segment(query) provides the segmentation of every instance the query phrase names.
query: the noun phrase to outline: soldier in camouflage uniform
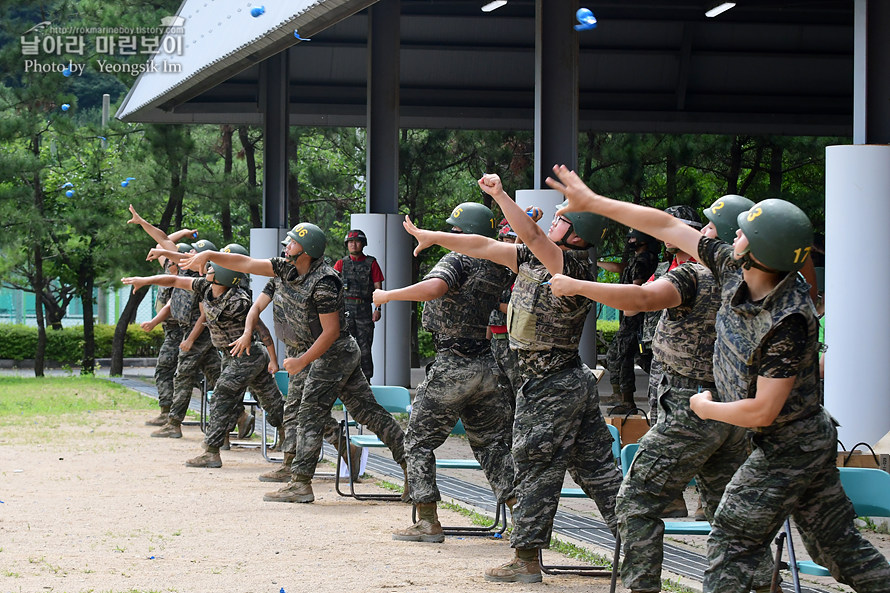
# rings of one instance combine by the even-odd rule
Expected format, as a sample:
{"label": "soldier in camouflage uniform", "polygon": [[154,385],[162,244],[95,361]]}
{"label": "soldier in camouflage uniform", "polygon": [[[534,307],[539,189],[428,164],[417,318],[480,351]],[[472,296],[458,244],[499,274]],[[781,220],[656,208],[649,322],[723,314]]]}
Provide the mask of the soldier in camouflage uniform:
{"label": "soldier in camouflage uniform", "polygon": [[[311,483],[334,402],[339,396],[354,419],[372,430],[389,448],[395,461],[404,467],[404,434],[395,419],[378,404],[360,368],[360,352],[357,344],[346,330],[342,285],[339,275],[323,260],[326,241],[323,231],[311,223],[300,223],[287,233],[288,239],[284,240],[286,256],[262,260],[232,253],[217,255],[220,264],[237,271],[279,278],[283,281],[276,286],[274,299],[282,298],[296,306],[281,307],[287,320],[276,320],[276,334],[287,343],[295,344],[296,356],[285,358],[283,366],[292,377],[307,371],[302,388],[294,391],[301,397],[296,415],[296,433],[290,482],[282,489],[264,494],[265,501],[310,503],[315,500]],[[207,263],[209,256],[197,254],[181,266],[188,268],[199,268]],[[290,291],[290,296],[278,295],[282,291]],[[273,298],[264,292],[267,303]]]}
{"label": "soldier in camouflage uniform", "polygon": [[[612,414],[626,414],[634,408],[635,377],[634,364],[635,359],[643,354],[640,341],[644,315],[625,315],[622,311],[619,321],[619,328],[612,340],[607,351],[607,366],[613,391],[611,403],[620,396],[622,402],[608,413]],[[599,266],[607,270],[620,273],[619,284],[628,284],[641,285],[649,279],[657,267],[658,258],[651,248],[652,238],[636,229],[628,232],[626,249],[629,253],[625,262],[618,264],[611,262],[598,262]],[[648,371],[648,365],[644,365],[644,370]]]}
{"label": "soldier in camouflage uniform", "polygon": [[[274,379],[268,371],[269,355],[255,334],[252,339],[252,352],[247,351],[232,355],[229,350],[242,335],[251,300],[248,292],[239,286],[245,279],[244,275],[214,263],[207,271],[206,278],[195,278],[164,276],[123,278],[123,282],[136,288],[150,284],[175,287],[181,290],[189,290],[195,293],[204,312],[212,344],[222,358],[222,370],[215,386],[208,426],[205,432],[204,445],[205,453],[187,461],[186,465],[190,467],[218,468],[222,466],[219,451],[230,428],[236,421],[245,389],[249,389],[262,406],[271,425],[278,426],[282,423],[283,401]],[[164,250],[152,250],[158,254],[178,262],[184,255]],[[223,252],[246,252],[243,247],[233,244],[224,248]]]}
{"label": "soldier in camouflage uniform", "polygon": [[[182,436],[180,425],[191,399],[192,388],[197,384],[199,371],[203,372],[208,388],[212,389],[220,371],[220,360],[213,350],[208,333],[203,332],[204,324],[200,309],[189,291],[173,289],[170,294],[165,315],[166,325],[177,328],[165,343],[167,348],[163,349],[156,370],[156,380],[159,375],[163,380],[159,385],[159,403],[162,407],[162,413],[149,424],[160,425],[161,429],[152,433],[152,437],[165,437],[178,438]],[[140,225],[143,230],[157,242],[159,248],[179,253],[188,253],[197,249],[217,249],[211,242],[202,240],[192,244],[174,242],[189,236],[197,238],[197,230],[183,229],[170,236],[148,222],[130,205],[131,218],[126,223]],[[196,273],[178,269],[179,275],[195,277]],[[175,418],[170,417],[170,409],[175,409],[179,415]],[[172,373],[172,391],[169,386]],[[179,342],[172,341],[178,337]],[[160,315],[155,319],[162,320]]]}
{"label": "soldier in camouflage uniform", "polygon": [[890,592],[890,564],[856,529],[854,507],[844,493],[836,464],[837,441],[836,423],[822,407],[818,378],[818,326],[806,284],[796,273],[803,266],[812,244],[812,226],[804,212],[784,200],[766,199],[736,217],[740,228],[732,245],[700,235],[673,218],[655,210],[598,196],[566,167],[554,168],[561,180],[548,179],[547,184],[569,196],[572,209],[596,212],[646,231],[687,251],[711,271],[721,293],[721,305],[717,315],[714,366],[715,392],[706,390],[690,397],[690,408],[701,418],[753,429],[753,452],[733,476],[715,513],[708,548],[709,568],[705,571],[704,592],[749,592],[761,555],[789,515],[793,517],[812,559],[830,570],[834,578],[861,592]]}
{"label": "soldier in camouflage uniform", "polygon": [[[672,516],[667,512],[679,499],[684,517],[686,509],[682,493],[694,476],[705,503],[707,518],[711,518],[719,503],[726,485],[747,457],[745,430],[728,424],[698,418],[689,407],[689,398],[702,389],[714,387],[712,360],[716,332],[714,324],[720,301],[720,291],[710,271],[702,265],[689,261],[690,256],[677,249],[676,258],[686,261],[652,282],[636,287],[580,281],[559,275],[550,280],[553,293],[558,296],[582,295],[611,307],[642,311],[653,309],[661,313],[652,345],[655,357],[662,369],[653,388],[657,395],[658,422],[640,440],[640,447],[619,491],[616,507],[624,553],[621,574],[624,586],[635,592],[655,592],[660,590],[663,553],[663,524],[659,517]],[[769,589],[773,565],[768,546],[764,546],[755,580],[755,590]],[[688,211],[665,210],[693,228],[699,217],[687,206]],[[737,213],[747,209],[751,202],[739,197],[743,201],[736,209]]]}
{"label": "soldier in camouflage uniform", "polygon": [[348,232],[344,242],[350,254],[334,263],[334,269],[341,274],[344,284],[346,313],[349,333],[356,339],[361,351],[361,364],[363,372],[369,382],[373,375],[373,362],[371,349],[374,331],[374,324],[380,320],[382,312],[379,306],[372,311],[372,294],[374,290],[382,288],[384,277],[375,257],[364,255],[363,250],[367,245],[367,238],[362,230],[353,229]]}
{"label": "soldier in camouflage uniform", "polygon": [[[491,341],[491,350],[502,376],[506,380],[505,387],[509,390],[512,399],[515,403],[515,396],[521,385],[521,379],[516,352],[509,347],[507,328],[507,310],[512,292],[512,283],[515,278],[515,274],[513,274],[508,288],[503,291],[497,305],[492,311],[489,317],[489,330]],[[498,231],[498,240],[506,243],[515,244],[517,236],[505,222]]]}
{"label": "soldier in camouflage uniform", "polygon": [[555,298],[548,287],[551,274],[561,273],[588,280],[595,279],[595,268],[588,259],[586,249],[600,242],[606,225],[601,217],[585,214],[554,218],[548,233],[544,233],[504,191],[497,175],[484,175],[478,185],[499,204],[513,230],[525,244],[510,245],[481,237],[422,231],[406,220],[405,227],[419,240],[417,251],[434,244],[507,266],[518,273],[508,311],[510,347],[517,351],[523,383],[517,395],[513,435],[516,504],[513,510],[514,526],[510,542],[516,553],[512,562],[485,571],[485,580],[503,582],[538,582],[542,580],[538,551],[549,546],[553,521],[566,471],[596,503],[609,528],[616,532],[615,499],[621,480],[611,449],[612,439],[599,408],[595,374],[581,362],[577,349],[591,302],[584,298]]}
{"label": "soldier in camouflage uniform", "polygon": [[[422,281],[402,289],[374,291],[374,304],[384,304],[390,301],[425,301],[422,318],[422,326],[433,335],[437,358],[427,367],[425,379],[417,388],[405,440],[409,483],[419,519],[413,526],[393,532],[393,539],[403,541],[443,542],[444,534],[435,509],[441,497],[436,484],[435,449],[444,443],[459,418],[463,423],[470,445],[486,476],[498,501],[512,506],[513,465],[510,454],[512,414],[511,398],[499,372],[486,337],[488,315],[511,280],[512,272],[503,266],[457,253],[449,253],[439,260]],[[485,205],[467,202],[458,205],[446,221],[457,232],[483,237],[495,237],[494,215]]]}

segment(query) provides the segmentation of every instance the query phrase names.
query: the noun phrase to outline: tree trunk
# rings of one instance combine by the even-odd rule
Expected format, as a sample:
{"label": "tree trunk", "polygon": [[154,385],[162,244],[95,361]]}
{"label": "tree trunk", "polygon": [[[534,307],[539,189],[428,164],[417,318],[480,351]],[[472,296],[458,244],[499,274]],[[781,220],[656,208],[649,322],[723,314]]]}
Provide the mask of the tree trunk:
{"label": "tree trunk", "polygon": [[[287,227],[292,227],[301,221],[299,188],[299,181],[296,176],[291,172],[291,168],[288,165],[287,182],[288,191],[287,202],[288,220]],[[287,154],[292,155],[294,159],[299,159],[299,144],[298,139],[294,139],[293,134],[288,134],[287,142],[289,146]]]}
{"label": "tree trunk", "polygon": [[[238,126],[239,138],[244,151],[248,174],[248,185],[251,189],[257,187],[256,147],[249,139],[248,130],[247,126]],[[252,228],[263,228],[262,215],[260,205],[252,202],[249,208]]]}
{"label": "tree trunk", "polygon": [[[224,163],[224,169],[223,171],[225,183],[229,184],[229,178],[231,175],[233,162],[232,146],[233,126],[227,125],[221,125],[221,138]],[[230,202],[228,197],[224,197],[222,205],[221,220],[221,226],[225,243],[231,243],[233,237]]]}
{"label": "tree trunk", "polygon": [[677,204],[677,179],[678,165],[675,156],[672,152],[669,152],[666,157],[666,191],[667,205],[670,206]]}
{"label": "tree trunk", "polygon": [[87,257],[80,266],[79,281],[81,288],[81,297],[83,312],[84,349],[81,370],[81,375],[92,375],[95,371],[95,339],[93,309],[94,268],[91,257]]}
{"label": "tree trunk", "polygon": [[[44,377],[45,355],[47,343],[47,337],[43,312],[43,305],[40,298],[35,298],[35,313],[38,331],[38,337],[37,346],[35,354],[35,365],[34,369],[36,377]],[[44,282],[42,248],[39,242],[33,246],[36,284],[35,289],[40,292]],[[42,195],[40,199],[42,203]]]}
{"label": "tree trunk", "polygon": [[769,178],[769,197],[781,198],[783,175],[783,148],[774,144],[771,148],[771,152]]}
{"label": "tree trunk", "polygon": [[112,354],[110,372],[111,376],[121,376],[123,368],[123,354],[127,329],[128,326],[134,319],[139,306],[150,289],[146,286],[139,289],[131,294],[123,310],[116,326],[112,344]]}
{"label": "tree trunk", "polygon": [[742,152],[741,147],[742,139],[736,136],[733,140],[730,152],[730,158],[729,169],[727,173],[727,194],[738,194],[738,184],[742,163]]}

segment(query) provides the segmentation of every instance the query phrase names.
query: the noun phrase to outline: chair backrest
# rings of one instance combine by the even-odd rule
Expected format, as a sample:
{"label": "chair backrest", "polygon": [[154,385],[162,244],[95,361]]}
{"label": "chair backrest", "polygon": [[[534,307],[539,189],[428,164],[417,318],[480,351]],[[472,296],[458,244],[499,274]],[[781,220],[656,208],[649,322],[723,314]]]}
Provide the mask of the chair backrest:
{"label": "chair backrest", "polygon": [[405,413],[409,411],[410,403],[410,394],[407,388],[400,386],[390,386],[372,385],[371,389],[377,402],[390,413]]}
{"label": "chair backrest", "polygon": [[611,434],[613,439],[612,450],[613,456],[616,460],[620,461],[620,452],[621,448],[620,441],[620,434],[617,427],[610,424],[606,424]]}
{"label": "chair backrest", "polygon": [[626,445],[621,449],[620,458],[622,474],[626,474],[636,454],[639,447],[639,443],[631,443]]}
{"label": "chair backrest", "polygon": [[280,370],[275,373],[275,379],[277,386],[279,390],[283,396],[287,396],[288,391],[289,379],[289,375],[286,371]]}
{"label": "chair backrest", "polygon": [[839,467],[841,482],[846,493],[852,502],[858,516],[879,517],[890,517],[890,474],[879,469],[848,467]]}

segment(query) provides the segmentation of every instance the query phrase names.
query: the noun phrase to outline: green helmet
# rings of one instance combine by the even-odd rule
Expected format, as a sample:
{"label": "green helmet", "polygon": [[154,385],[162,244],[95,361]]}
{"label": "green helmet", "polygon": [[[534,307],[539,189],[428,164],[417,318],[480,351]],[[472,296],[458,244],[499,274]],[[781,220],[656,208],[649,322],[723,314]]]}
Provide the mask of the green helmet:
{"label": "green helmet", "polygon": [[719,239],[727,243],[732,243],[739,227],[737,220],[739,214],[747,211],[754,206],[754,202],[740,195],[729,194],[725,195],[718,199],[708,208],[704,211],[704,215],[714,224]]}
{"label": "green helmet", "polygon": [[747,211],[739,214],[737,218],[738,224],[748,241],[750,254],[765,266],[773,270],[796,272],[802,268],[812,248],[813,242],[813,230],[812,225],[806,214],[795,205],[780,199],[767,199],[756,204]]}
{"label": "green helmet", "polygon": [[178,254],[179,253],[190,253],[193,248],[191,244],[185,243],[177,243],[176,245]]}
{"label": "green helmet", "polygon": [[286,245],[292,241],[297,241],[301,246],[306,254],[315,259],[323,257],[326,246],[326,237],[323,231],[317,226],[311,223],[303,222],[297,225],[287,232],[287,239],[283,240],[281,244]]}
{"label": "green helmet", "polygon": [[[583,239],[591,246],[599,246],[602,242],[607,230],[607,222],[605,218],[599,215],[589,212],[569,212],[562,215],[569,220],[576,235]],[[559,210],[568,206],[568,202],[566,199],[557,209]]]}
{"label": "green helmet", "polygon": [[465,233],[476,234],[491,238],[495,238],[497,233],[493,212],[483,204],[474,202],[464,202],[455,207],[450,216],[446,221],[449,224],[460,229]]}
{"label": "green helmet", "polygon": [[240,285],[246,278],[246,274],[228,269],[216,263],[211,263],[208,267],[208,275],[212,270],[214,274],[213,283],[229,287],[235,287]]}
{"label": "green helmet", "polygon": [[233,253],[242,255],[249,256],[248,250],[239,244],[231,243],[233,244],[226,245],[220,252],[227,253]]}
{"label": "green helmet", "polygon": [[217,251],[216,246],[211,242],[207,240],[202,239],[190,245],[198,253],[206,251]]}

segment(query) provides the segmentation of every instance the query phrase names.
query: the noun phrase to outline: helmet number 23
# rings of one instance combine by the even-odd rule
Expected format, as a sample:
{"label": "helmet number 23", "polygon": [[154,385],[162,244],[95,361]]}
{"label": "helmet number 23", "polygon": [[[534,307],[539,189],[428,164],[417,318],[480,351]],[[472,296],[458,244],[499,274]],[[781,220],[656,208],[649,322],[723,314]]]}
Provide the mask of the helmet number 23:
{"label": "helmet number 23", "polygon": [[804,262],[807,258],[812,248],[813,247],[807,247],[801,248],[794,249],[795,256],[794,263],[800,263]]}

